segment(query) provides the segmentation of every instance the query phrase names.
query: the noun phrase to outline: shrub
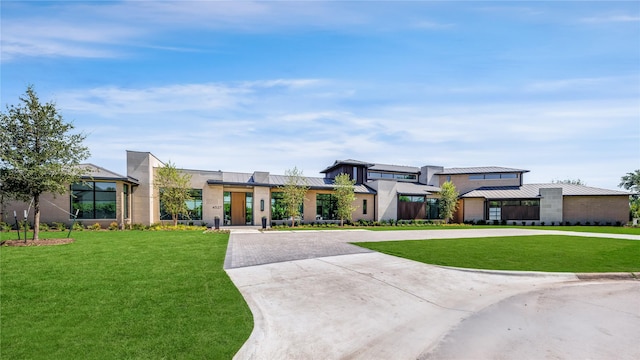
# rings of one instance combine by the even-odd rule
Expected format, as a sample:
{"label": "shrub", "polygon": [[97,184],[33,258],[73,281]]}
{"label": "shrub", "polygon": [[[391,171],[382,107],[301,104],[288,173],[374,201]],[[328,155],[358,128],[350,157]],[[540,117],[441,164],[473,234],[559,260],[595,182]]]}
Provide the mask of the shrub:
{"label": "shrub", "polygon": [[522,221],[521,224],[522,222],[522,226],[526,226],[526,221]]}
{"label": "shrub", "polygon": [[581,222],[579,221],[574,224],[577,226],[581,226]]}
{"label": "shrub", "polygon": [[512,224],[514,226],[516,226],[517,225],[516,221],[513,221]]}
{"label": "shrub", "polygon": [[501,225],[507,225],[507,221],[503,219],[502,221],[501,219]]}
{"label": "shrub", "polygon": [[50,229],[48,224],[46,223],[40,223],[40,231],[49,231]]}
{"label": "shrub", "polygon": [[566,221],[565,224],[566,226],[570,226],[571,225],[569,221]]}
{"label": "shrub", "polygon": [[119,227],[117,222],[114,221],[109,224],[108,229],[112,231],[117,230],[118,230]]}
{"label": "shrub", "polygon": [[77,222],[73,224],[72,230],[75,231],[83,231],[84,229],[84,227],[82,223],[81,222]]}
{"label": "shrub", "polygon": [[9,224],[4,222],[0,222],[0,231],[3,232],[10,232],[12,228]]}
{"label": "shrub", "polygon": [[531,223],[531,226],[535,226],[535,222],[533,220]]}
{"label": "shrub", "polygon": [[586,221],[585,225],[588,226],[592,225],[591,224],[591,222],[590,221]]}
{"label": "shrub", "polygon": [[616,221],[616,226],[620,227],[621,225],[622,227],[622,223],[620,221]]}
{"label": "shrub", "polygon": [[53,222],[52,225],[53,230],[60,231],[64,231],[67,229],[66,224],[65,224],[61,222]]}
{"label": "shrub", "polygon": [[555,221],[552,221],[551,224],[551,226],[554,226],[555,225]]}
{"label": "shrub", "polygon": [[137,223],[133,224],[132,223],[131,228],[132,230],[136,230],[140,231],[148,229],[147,228],[145,225]]}
{"label": "shrub", "polygon": [[545,226],[545,222],[541,222],[540,224],[541,226]]}
{"label": "shrub", "polygon": [[95,223],[95,224],[88,226],[87,229],[93,231],[97,231],[102,229],[100,224],[99,223]]}

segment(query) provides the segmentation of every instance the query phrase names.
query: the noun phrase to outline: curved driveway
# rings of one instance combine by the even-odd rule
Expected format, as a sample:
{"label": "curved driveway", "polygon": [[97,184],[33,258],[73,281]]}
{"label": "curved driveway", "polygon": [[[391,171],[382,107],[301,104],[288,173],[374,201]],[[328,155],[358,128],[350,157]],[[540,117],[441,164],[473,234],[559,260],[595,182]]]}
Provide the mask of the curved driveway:
{"label": "curved driveway", "polygon": [[[640,343],[636,340],[640,329],[640,282],[603,280],[580,281],[574,273],[519,273],[470,271],[433,266],[378,253],[352,245],[347,242],[547,234],[552,232],[539,230],[503,229],[476,230],[449,230],[373,232],[363,231],[232,232],[225,262],[226,271],[244,296],[254,315],[255,325],[251,336],[235,357],[241,359],[437,359],[553,358],[632,359],[640,358]],[[610,235],[570,233],[570,235],[614,237]],[[640,236],[623,236],[630,239],[640,240]]]}

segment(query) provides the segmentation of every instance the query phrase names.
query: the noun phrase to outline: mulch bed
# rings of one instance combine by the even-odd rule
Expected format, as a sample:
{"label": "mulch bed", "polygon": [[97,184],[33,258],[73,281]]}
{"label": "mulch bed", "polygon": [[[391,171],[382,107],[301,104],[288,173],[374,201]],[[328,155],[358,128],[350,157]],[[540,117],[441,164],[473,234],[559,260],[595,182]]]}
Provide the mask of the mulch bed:
{"label": "mulch bed", "polygon": [[30,240],[25,241],[23,240],[7,240],[0,243],[0,245],[5,246],[47,246],[68,244],[74,242],[75,240],[71,238],[58,238],[56,239],[41,239],[36,241]]}

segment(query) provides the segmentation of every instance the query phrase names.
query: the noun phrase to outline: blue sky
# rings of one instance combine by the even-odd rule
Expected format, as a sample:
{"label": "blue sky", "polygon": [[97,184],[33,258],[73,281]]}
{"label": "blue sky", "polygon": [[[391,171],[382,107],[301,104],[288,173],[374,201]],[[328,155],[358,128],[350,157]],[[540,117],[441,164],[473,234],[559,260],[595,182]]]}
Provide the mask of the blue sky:
{"label": "blue sky", "polygon": [[615,189],[623,175],[640,167],[640,3],[636,1],[533,2],[517,1],[387,2],[383,1],[321,2],[313,1],[285,2],[57,1],[1,1],[1,105],[16,104],[28,84],[33,84],[42,101],[54,100],[66,120],[88,135],[86,142],[92,152],[91,163],[125,174],[125,150],[149,151],[184,168],[246,172],[263,171],[279,174],[296,166],[308,176],[320,176],[318,172],[339,158],[400,165],[503,166],[531,170],[524,178],[527,183],[549,182],[555,179],[581,179],[591,186]]}

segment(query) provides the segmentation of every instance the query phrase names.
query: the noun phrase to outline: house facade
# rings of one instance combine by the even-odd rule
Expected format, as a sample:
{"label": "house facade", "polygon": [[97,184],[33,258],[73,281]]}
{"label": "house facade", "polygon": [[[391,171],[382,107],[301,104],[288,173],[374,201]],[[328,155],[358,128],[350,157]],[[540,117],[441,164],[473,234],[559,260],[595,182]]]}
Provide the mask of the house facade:
{"label": "house facade", "polygon": [[[372,221],[391,220],[439,219],[439,187],[446,181],[452,181],[460,194],[458,211],[454,220],[458,222],[483,221],[542,223],[560,223],[625,224],[629,219],[629,192],[565,184],[524,184],[523,177],[528,170],[498,167],[447,168],[440,166],[415,167],[372,163],[349,159],[336,161],[322,171],[323,177],[306,177],[309,190],[301,207],[301,217],[295,220],[303,223],[338,222],[332,180],[339,174],[348,174],[355,181],[354,190],[356,197],[351,219]],[[121,227],[131,224],[149,225],[170,219],[163,209],[158,196],[159,190],[154,185],[155,172],[165,164],[149,152],[127,151],[127,176],[121,175],[95,165],[88,165],[92,172],[80,183],[71,185],[68,194],[55,196],[46,193],[41,199],[41,221],[48,223],[59,222],[70,224],[74,218],[86,225],[98,223],[105,227],[115,222]],[[263,171],[250,173],[181,169],[191,176],[191,199],[187,204],[190,213],[179,216],[181,221],[212,226],[217,218],[222,226],[260,225],[263,217],[270,225],[291,221],[284,209],[281,189],[286,183],[288,177]],[[2,204],[3,221],[12,223],[14,210],[20,215],[30,204],[14,202]]]}

